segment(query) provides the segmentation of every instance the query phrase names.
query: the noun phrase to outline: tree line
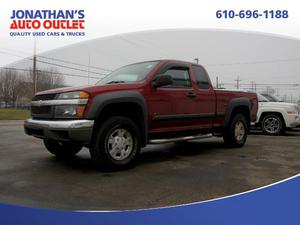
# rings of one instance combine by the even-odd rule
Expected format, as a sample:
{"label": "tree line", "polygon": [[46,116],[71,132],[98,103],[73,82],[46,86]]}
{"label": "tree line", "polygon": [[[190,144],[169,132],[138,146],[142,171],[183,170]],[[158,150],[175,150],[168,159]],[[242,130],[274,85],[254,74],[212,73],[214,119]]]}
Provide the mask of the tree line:
{"label": "tree line", "polygon": [[[31,100],[34,95],[34,74],[31,68],[27,71],[20,71],[13,69],[0,69],[0,107],[6,107],[4,108],[13,107],[23,107],[27,105]],[[63,76],[59,73],[57,69],[53,68],[49,68],[45,69],[36,71],[36,87],[38,92],[50,89],[57,88],[65,86],[65,81]]]}

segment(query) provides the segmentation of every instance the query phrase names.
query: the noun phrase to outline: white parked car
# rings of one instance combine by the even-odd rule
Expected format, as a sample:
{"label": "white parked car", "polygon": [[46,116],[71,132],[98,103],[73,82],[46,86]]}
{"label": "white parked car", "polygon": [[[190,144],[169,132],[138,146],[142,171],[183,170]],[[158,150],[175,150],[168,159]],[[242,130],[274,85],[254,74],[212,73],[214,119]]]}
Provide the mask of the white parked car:
{"label": "white parked car", "polygon": [[286,128],[292,128],[296,127],[300,125],[300,110],[297,104],[282,102],[271,102],[266,98],[260,94],[257,93],[259,104],[257,115],[257,121],[251,125],[254,125],[261,128],[264,133],[270,135],[274,135],[281,134],[285,132]]}

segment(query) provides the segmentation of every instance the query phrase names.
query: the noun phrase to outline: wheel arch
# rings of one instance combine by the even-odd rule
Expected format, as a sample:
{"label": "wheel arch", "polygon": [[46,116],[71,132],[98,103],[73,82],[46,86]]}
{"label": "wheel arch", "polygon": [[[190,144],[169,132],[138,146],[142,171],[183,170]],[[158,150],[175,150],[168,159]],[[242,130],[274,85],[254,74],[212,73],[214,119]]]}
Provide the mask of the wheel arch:
{"label": "wheel arch", "polygon": [[236,98],[231,100],[229,103],[227,110],[225,114],[224,127],[227,127],[230,123],[231,120],[233,116],[239,113],[243,114],[246,118],[248,125],[249,128],[250,124],[250,120],[251,122],[250,113],[250,101],[249,99],[245,97],[240,97],[242,98]]}
{"label": "wheel arch", "polygon": [[282,119],[283,125],[285,128],[286,126],[286,122],[284,117],[282,113],[283,112],[275,111],[264,111],[263,113],[262,111],[258,120],[258,124],[262,124],[260,123],[262,122],[264,117],[268,115],[272,115],[273,114],[278,116]]}
{"label": "wheel arch", "polygon": [[112,116],[124,116],[129,118],[134,121],[141,131],[141,146],[145,146],[147,143],[148,135],[147,110],[147,106],[144,98],[139,92],[135,91],[118,91],[120,92],[115,92],[97,95],[93,100],[93,103],[88,113],[87,118],[95,120],[93,131],[93,136],[96,131],[104,120]]}

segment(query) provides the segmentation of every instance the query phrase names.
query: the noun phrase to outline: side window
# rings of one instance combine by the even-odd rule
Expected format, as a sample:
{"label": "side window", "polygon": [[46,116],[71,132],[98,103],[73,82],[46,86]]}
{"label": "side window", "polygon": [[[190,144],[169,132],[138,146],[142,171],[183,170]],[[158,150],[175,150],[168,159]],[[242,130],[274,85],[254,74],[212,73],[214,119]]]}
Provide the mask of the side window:
{"label": "side window", "polygon": [[191,87],[191,81],[189,73],[188,68],[171,68],[166,71],[163,73],[171,76],[173,80],[173,84],[166,87],[175,87],[180,88]]}
{"label": "side window", "polygon": [[195,77],[197,82],[197,86],[201,89],[209,89],[210,87],[208,79],[203,68],[198,66],[192,66],[193,73]]}

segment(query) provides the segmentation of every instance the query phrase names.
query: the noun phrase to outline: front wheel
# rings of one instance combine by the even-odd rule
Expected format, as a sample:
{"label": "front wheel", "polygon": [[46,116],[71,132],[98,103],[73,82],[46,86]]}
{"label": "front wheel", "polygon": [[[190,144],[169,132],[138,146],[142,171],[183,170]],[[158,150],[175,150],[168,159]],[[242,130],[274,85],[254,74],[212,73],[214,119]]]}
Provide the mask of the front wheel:
{"label": "front wheel", "polygon": [[119,116],[114,116],[105,121],[98,130],[93,140],[93,142],[90,148],[90,153],[95,166],[102,169],[119,168],[124,168],[134,164],[140,151],[140,132],[138,128],[134,122],[128,118]]}
{"label": "front wheel", "polygon": [[242,147],[245,143],[247,138],[248,130],[248,124],[246,119],[244,115],[242,114],[238,114],[234,115],[230,122],[230,123],[226,129],[225,130],[223,136],[224,142],[227,146],[232,147]]}
{"label": "front wheel", "polygon": [[47,150],[54,155],[60,158],[66,158],[71,157],[78,153],[82,148],[83,146],[80,144],[75,143],[71,142],[63,142],[54,140],[50,140],[46,139],[45,141],[44,139],[44,144]]}

